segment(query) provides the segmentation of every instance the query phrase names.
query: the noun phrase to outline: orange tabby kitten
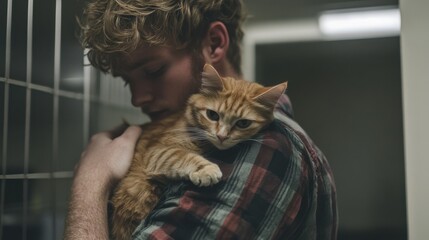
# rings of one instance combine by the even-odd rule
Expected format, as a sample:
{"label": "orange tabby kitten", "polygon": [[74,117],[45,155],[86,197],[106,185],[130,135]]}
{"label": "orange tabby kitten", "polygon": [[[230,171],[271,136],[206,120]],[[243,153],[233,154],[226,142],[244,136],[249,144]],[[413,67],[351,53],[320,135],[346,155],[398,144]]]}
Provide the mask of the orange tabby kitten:
{"label": "orange tabby kitten", "polygon": [[243,141],[248,140],[273,120],[273,108],[278,99],[288,86],[286,82],[273,87],[266,88],[258,84],[227,77],[222,78],[211,65],[205,65],[203,74],[201,92],[191,96],[184,111],[158,122],[143,125],[143,133],[136,147],[134,158],[128,174],[118,185],[113,196],[112,233],[115,239],[130,239],[132,233],[141,220],[145,218],[158,202],[163,190],[162,182],[166,179],[177,180],[189,180],[197,186],[208,186],[218,183],[221,179],[222,173],[217,165],[207,160],[201,154],[205,151],[203,142],[208,142],[215,147],[222,150],[227,149]]}

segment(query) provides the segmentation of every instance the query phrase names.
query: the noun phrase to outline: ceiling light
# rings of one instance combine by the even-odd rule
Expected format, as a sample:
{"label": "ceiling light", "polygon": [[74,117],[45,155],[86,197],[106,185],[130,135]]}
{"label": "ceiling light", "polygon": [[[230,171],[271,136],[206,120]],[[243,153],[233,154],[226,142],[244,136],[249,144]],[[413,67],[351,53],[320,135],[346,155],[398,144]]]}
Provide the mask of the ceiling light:
{"label": "ceiling light", "polygon": [[319,27],[322,33],[326,38],[343,39],[367,38],[391,36],[397,36],[400,32],[400,13],[398,8],[363,8],[362,9],[340,10],[323,12],[319,17]]}

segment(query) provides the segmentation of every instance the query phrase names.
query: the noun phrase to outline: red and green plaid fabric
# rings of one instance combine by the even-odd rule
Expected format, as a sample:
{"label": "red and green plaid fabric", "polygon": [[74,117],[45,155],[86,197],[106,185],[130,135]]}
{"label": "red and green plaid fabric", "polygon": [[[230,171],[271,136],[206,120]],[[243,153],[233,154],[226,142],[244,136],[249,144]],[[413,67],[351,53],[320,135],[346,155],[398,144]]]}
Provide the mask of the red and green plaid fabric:
{"label": "red and green plaid fabric", "polygon": [[336,239],[338,222],[337,217],[336,192],[333,176],[326,158],[296,122],[292,120],[292,109],[288,98],[284,94],[277,105],[274,122],[252,141],[246,141],[229,150],[207,153],[206,157],[219,165],[223,173],[222,182],[210,187],[197,187],[188,182],[180,182],[169,185],[161,201],[151,214],[140,225],[133,234],[133,239],[275,239],[321,239]]}

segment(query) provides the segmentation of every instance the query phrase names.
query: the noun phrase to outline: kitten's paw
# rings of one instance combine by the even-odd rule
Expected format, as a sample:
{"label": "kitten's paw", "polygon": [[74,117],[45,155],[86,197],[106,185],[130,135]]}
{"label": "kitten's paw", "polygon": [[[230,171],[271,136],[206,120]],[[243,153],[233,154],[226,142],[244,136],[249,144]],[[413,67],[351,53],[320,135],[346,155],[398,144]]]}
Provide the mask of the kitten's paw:
{"label": "kitten's paw", "polygon": [[190,174],[190,179],[192,183],[198,186],[208,186],[213,185],[217,183],[221,180],[222,174],[222,173],[219,167],[215,164],[211,164],[204,167],[199,170],[194,172]]}

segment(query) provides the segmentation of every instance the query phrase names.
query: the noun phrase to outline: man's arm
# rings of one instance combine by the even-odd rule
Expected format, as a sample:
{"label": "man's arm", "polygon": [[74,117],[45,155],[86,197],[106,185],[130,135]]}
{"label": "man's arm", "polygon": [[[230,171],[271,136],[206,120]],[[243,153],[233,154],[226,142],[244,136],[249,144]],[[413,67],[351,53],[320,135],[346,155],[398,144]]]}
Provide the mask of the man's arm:
{"label": "man's arm", "polygon": [[65,229],[64,239],[68,240],[81,239],[108,239],[107,205],[110,192],[112,188],[127,172],[130,166],[136,143],[141,133],[141,128],[134,126],[130,126],[119,136],[115,138],[113,132],[105,132],[94,135],[81,157],[76,169],[71,191],[71,195]]}

